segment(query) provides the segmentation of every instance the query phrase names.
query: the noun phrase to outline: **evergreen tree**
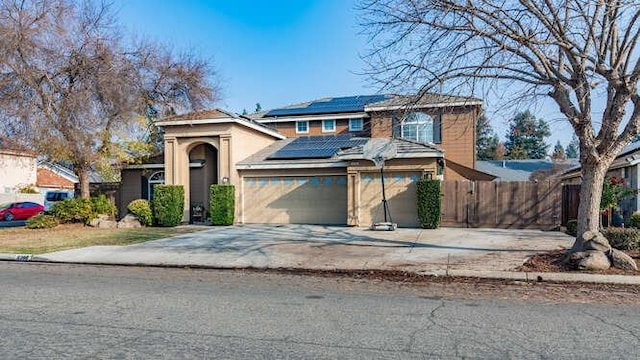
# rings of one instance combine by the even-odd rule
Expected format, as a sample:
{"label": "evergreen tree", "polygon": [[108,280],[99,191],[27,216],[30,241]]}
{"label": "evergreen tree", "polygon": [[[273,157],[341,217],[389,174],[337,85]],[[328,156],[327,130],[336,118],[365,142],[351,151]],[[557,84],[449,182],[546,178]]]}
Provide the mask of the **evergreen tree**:
{"label": "evergreen tree", "polygon": [[256,103],[255,112],[256,113],[258,113],[262,111],[262,108],[260,103]]}
{"label": "evergreen tree", "polygon": [[566,157],[565,151],[559,140],[558,140],[554,148],[553,152],[551,156],[553,160],[558,161],[566,160],[567,156]]}
{"label": "evergreen tree", "polygon": [[497,148],[499,141],[498,136],[491,126],[489,120],[483,113],[476,121],[476,156],[477,160],[490,160],[495,159],[496,146]]}
{"label": "evergreen tree", "polygon": [[566,155],[567,158],[574,159],[579,158],[579,144],[577,136],[574,134],[570,142],[567,146],[565,151]]}
{"label": "evergreen tree", "polygon": [[529,110],[523,112],[519,112],[510,122],[510,126],[507,135],[507,140],[505,145],[509,159],[520,158],[525,154],[526,158],[535,159],[542,159],[547,156],[549,145],[545,143],[545,137],[551,136],[549,125],[542,119],[536,119]]}

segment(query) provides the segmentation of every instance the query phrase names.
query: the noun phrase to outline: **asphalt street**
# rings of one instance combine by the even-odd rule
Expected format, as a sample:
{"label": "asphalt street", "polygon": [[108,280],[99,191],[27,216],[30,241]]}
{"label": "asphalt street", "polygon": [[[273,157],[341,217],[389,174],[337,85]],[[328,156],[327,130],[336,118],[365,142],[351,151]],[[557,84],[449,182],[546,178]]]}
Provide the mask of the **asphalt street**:
{"label": "asphalt street", "polygon": [[449,298],[436,296],[424,290],[374,282],[233,271],[0,262],[0,357],[8,359],[27,358],[126,358],[297,359],[323,358],[373,359],[452,358],[583,359],[622,358],[635,359],[640,355],[640,317],[638,307],[607,305]]}

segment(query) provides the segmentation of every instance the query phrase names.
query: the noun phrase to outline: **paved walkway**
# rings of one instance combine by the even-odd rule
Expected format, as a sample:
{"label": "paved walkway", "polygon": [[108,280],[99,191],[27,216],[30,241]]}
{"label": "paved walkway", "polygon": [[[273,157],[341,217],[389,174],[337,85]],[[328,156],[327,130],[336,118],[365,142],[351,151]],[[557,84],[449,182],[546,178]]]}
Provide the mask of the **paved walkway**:
{"label": "paved walkway", "polygon": [[[96,246],[44,254],[29,260],[56,262],[77,263],[168,266],[194,266],[218,268],[285,268],[323,270],[400,270],[441,275],[520,279],[525,280],[535,279],[539,276],[546,280],[604,282],[640,284],[640,276],[619,276],[564,273],[559,274],[514,272],[515,268],[523,264],[527,257],[539,252],[570,247],[574,239],[562,233],[531,230],[476,229],[441,228],[436,230],[414,229],[398,229],[394,231],[373,231],[363,228],[336,227],[301,225],[270,226],[266,225],[246,225],[229,227],[203,227],[203,231],[127,246]],[[0,259],[15,259],[16,255],[3,255]]]}

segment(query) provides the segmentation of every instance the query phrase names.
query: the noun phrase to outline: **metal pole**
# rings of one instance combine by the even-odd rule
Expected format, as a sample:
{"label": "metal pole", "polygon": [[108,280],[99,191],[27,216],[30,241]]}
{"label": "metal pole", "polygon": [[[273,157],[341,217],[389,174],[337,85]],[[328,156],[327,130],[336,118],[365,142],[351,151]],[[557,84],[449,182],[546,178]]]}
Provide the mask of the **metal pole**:
{"label": "metal pole", "polygon": [[385,189],[384,176],[384,163],[381,167],[381,175],[382,191],[382,195],[383,199],[382,200],[383,204],[384,218],[384,222],[388,222],[387,216],[388,212],[387,202],[386,197]]}

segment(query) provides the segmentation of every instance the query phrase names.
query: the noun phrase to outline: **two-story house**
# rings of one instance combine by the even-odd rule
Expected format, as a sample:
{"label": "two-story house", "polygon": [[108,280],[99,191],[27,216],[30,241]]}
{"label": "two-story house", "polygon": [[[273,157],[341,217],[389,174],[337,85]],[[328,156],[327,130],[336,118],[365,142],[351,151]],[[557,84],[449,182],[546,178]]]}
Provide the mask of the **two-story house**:
{"label": "two-story house", "polygon": [[385,152],[389,158],[384,164],[385,189],[393,221],[402,226],[418,226],[415,193],[415,182],[423,177],[454,179],[492,179],[487,175],[475,170],[475,121],[481,110],[481,101],[477,99],[443,95],[426,95],[415,101],[410,97],[385,95],[327,98],[284,107],[246,117],[219,110],[174,116],[158,122],[165,132],[165,153],[156,164],[135,165],[123,172],[122,206],[137,197],[152,198],[152,184],[163,182],[185,186],[185,220],[189,219],[189,207],[196,202],[208,208],[208,187],[212,184],[228,183],[236,186],[236,221],[240,223],[299,223],[367,226],[382,219],[382,182],[380,169],[371,159],[373,149],[393,149]]}

